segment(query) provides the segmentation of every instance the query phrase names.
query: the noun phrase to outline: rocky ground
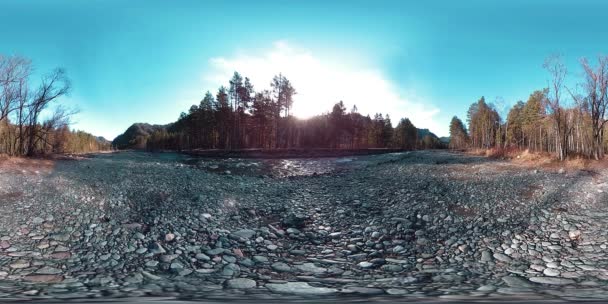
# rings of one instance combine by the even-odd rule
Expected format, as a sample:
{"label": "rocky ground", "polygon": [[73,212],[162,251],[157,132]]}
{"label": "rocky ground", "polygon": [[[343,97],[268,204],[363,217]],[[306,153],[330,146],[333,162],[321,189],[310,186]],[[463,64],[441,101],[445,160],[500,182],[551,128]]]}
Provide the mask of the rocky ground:
{"label": "rocky ground", "polygon": [[530,299],[608,299],[608,226],[607,172],[523,167],[515,164],[442,151],[421,151],[398,154],[367,156],[321,162],[315,168],[314,162],[285,169],[285,163],[228,162],[199,160],[173,154],[151,154],[132,152],[98,155],[83,159],[16,165],[0,165],[0,299],[86,298],[156,296],[186,299],[319,299],[366,297],[397,299],[486,299],[516,297]]}

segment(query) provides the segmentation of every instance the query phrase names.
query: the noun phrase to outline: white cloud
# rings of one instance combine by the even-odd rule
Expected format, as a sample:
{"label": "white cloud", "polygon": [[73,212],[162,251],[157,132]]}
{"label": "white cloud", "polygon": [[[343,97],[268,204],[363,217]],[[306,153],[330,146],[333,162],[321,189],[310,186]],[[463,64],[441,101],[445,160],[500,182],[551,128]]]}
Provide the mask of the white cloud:
{"label": "white cloud", "polygon": [[408,117],[419,128],[428,128],[434,132],[439,132],[445,129],[438,124],[436,117],[440,110],[435,107],[425,103],[413,93],[412,88],[398,88],[379,70],[362,67],[352,63],[324,60],[303,49],[295,48],[283,40],[275,43],[269,51],[254,55],[248,54],[242,54],[231,57],[218,57],[210,59],[211,71],[204,75],[204,79],[210,87],[217,87],[225,85],[235,71],[250,78],[256,90],[269,88],[270,81],[274,75],[281,73],[287,77],[298,92],[294,97],[293,113],[297,116],[303,118],[330,111],[333,104],[341,100],[345,102],[349,111],[353,104],[358,107],[360,113],[373,115],[378,112],[390,115],[395,125],[401,117]]}

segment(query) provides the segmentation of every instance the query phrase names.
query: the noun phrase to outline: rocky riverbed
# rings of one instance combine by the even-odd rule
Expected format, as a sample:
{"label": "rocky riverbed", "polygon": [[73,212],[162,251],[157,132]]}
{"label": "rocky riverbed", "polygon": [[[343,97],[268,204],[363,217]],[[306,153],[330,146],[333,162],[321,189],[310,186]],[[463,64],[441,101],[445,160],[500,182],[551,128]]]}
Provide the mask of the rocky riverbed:
{"label": "rocky riverbed", "polygon": [[321,299],[364,297],[406,299],[502,299],[509,297],[579,299],[608,299],[608,172],[529,167],[443,151],[414,152],[324,160],[303,160],[285,171],[269,162],[257,161],[193,159],[182,155],[129,152],[90,156],[84,159],[56,161],[46,165],[0,166],[0,299],[38,298],[173,297],[185,299]]}

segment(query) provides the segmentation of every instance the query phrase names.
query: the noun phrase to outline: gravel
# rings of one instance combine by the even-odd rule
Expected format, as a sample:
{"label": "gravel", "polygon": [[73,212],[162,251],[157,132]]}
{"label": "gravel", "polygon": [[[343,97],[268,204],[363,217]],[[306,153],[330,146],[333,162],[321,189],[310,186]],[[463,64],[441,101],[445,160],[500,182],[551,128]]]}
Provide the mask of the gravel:
{"label": "gravel", "polygon": [[132,152],[92,155],[76,160],[61,160],[46,168],[27,167],[13,168],[0,166],[0,281],[0,298],[180,296],[189,298],[222,297],[355,296],[428,297],[455,298],[512,295],[563,297],[567,299],[590,296],[581,289],[594,288],[594,295],[608,294],[608,264],[607,205],[608,181],[606,171],[569,170],[562,173],[551,167],[531,168],[513,163],[442,151],[412,152],[336,159],[272,161],[272,167],[261,160],[238,160],[198,159],[172,153],[158,154]]}

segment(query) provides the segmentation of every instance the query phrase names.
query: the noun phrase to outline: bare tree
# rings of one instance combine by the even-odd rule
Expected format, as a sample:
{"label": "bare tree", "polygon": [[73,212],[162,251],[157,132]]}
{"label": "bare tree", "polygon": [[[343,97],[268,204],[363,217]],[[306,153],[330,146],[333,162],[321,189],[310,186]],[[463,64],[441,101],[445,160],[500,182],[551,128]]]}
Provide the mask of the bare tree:
{"label": "bare tree", "polygon": [[35,153],[35,148],[37,143],[41,138],[40,134],[44,128],[39,128],[38,124],[40,113],[47,108],[50,103],[59,97],[68,93],[70,86],[70,84],[63,69],[56,69],[51,73],[43,77],[39,89],[34,93],[34,97],[28,107],[28,132],[27,155],[31,155]]}
{"label": "bare tree", "polygon": [[599,56],[598,59],[598,64],[594,69],[585,58],[581,59],[581,63],[584,73],[584,82],[581,84],[584,91],[582,97],[573,93],[569,90],[571,96],[577,103],[582,111],[589,114],[591,121],[592,136],[591,151],[591,156],[597,160],[602,159],[604,155],[603,136],[604,126],[607,121],[605,118],[606,108],[608,105],[608,57]]}
{"label": "bare tree", "polygon": [[571,130],[568,123],[568,114],[561,105],[561,94],[564,86],[564,82],[567,71],[561,60],[560,56],[555,55],[547,58],[543,66],[550,74],[552,78],[549,83],[550,89],[550,93],[547,99],[547,107],[555,126],[555,130],[556,134],[555,138],[556,142],[556,152],[559,159],[564,161],[567,156],[568,146],[568,138]]}
{"label": "bare tree", "polygon": [[21,57],[5,57],[0,54],[0,121],[2,121],[8,117],[15,108],[17,102],[21,96],[22,92],[23,84],[26,83],[31,71],[31,66],[29,61]]}

